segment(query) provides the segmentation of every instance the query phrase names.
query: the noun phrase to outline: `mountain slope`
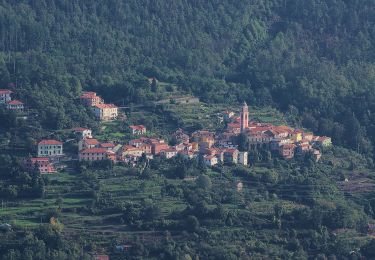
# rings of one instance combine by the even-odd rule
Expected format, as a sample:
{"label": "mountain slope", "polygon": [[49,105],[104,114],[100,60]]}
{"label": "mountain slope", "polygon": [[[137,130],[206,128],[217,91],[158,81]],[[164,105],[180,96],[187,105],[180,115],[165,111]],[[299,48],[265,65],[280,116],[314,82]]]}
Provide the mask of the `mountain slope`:
{"label": "mountain slope", "polygon": [[[0,80],[2,84],[16,83],[20,97],[28,100],[30,106],[46,114],[56,105],[60,108],[52,117],[51,127],[68,127],[74,123],[69,119],[74,113],[78,123],[88,122],[81,114],[82,109],[77,103],[69,112],[66,108],[83,87],[105,90],[113,88],[124,96],[126,101],[144,102],[150,90],[144,80],[145,76],[155,76],[168,82],[173,82],[209,102],[237,102],[244,99],[257,106],[272,105],[292,115],[296,125],[301,124],[315,131],[332,136],[336,144],[348,146],[370,156],[375,139],[374,111],[375,107],[374,80],[374,53],[375,22],[373,1],[327,1],[275,0],[270,1],[250,0],[236,2],[211,0],[206,2],[181,0],[167,1],[126,1],[114,0],[102,2],[84,1],[2,1],[0,10]],[[42,124],[49,125],[44,117]],[[53,99],[60,94],[60,100]]]}

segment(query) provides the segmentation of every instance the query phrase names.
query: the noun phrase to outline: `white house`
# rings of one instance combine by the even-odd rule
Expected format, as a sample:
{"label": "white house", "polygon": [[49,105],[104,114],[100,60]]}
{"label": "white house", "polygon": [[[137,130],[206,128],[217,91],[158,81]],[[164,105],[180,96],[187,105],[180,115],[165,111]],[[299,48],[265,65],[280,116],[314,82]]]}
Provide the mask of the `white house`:
{"label": "white house", "polygon": [[23,110],[24,108],[24,103],[18,100],[12,100],[8,102],[7,102],[6,106],[8,110]]}
{"label": "white house", "polygon": [[55,157],[62,156],[63,154],[63,143],[59,141],[55,140],[43,140],[38,143],[38,157]]}
{"label": "white house", "polygon": [[7,104],[10,100],[11,102],[11,93],[13,92],[7,89],[0,89],[0,104]]}
{"label": "white house", "polygon": [[131,130],[133,135],[138,135],[145,134],[146,132],[146,127],[142,125],[132,125],[129,127]]}
{"label": "white house", "polygon": [[73,131],[77,136],[80,140],[88,138],[92,138],[92,130],[90,129],[79,127],[75,128],[73,128]]}
{"label": "white house", "polygon": [[163,157],[164,155],[166,159],[169,159],[177,155],[177,150],[176,150],[172,148],[168,149],[165,149],[160,151],[160,153]]}

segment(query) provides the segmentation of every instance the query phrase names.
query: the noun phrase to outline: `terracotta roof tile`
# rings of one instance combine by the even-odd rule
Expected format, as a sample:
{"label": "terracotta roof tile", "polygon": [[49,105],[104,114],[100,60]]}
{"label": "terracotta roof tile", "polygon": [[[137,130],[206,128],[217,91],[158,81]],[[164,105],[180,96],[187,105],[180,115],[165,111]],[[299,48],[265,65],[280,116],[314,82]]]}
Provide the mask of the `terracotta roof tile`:
{"label": "terracotta roof tile", "polygon": [[14,93],[10,90],[6,89],[0,89],[0,95],[9,94]]}
{"label": "terracotta roof tile", "polygon": [[6,104],[13,105],[23,105],[24,103],[19,100],[13,100],[11,101],[10,101]]}
{"label": "terracotta roof tile", "polygon": [[81,153],[106,153],[107,151],[107,149],[105,148],[87,148],[89,149],[85,149],[81,151],[79,152]]}
{"label": "terracotta roof tile", "polygon": [[50,139],[46,140],[42,140],[37,144],[40,145],[62,145],[63,143],[59,141]]}

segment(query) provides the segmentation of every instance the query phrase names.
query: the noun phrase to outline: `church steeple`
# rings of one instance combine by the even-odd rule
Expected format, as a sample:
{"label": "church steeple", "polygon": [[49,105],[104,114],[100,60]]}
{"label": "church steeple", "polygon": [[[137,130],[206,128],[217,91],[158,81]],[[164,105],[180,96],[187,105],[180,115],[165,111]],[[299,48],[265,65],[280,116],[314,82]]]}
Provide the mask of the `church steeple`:
{"label": "church steeple", "polygon": [[243,105],[241,109],[240,118],[240,124],[241,132],[243,132],[248,128],[249,122],[249,116],[248,107],[245,101],[244,101]]}

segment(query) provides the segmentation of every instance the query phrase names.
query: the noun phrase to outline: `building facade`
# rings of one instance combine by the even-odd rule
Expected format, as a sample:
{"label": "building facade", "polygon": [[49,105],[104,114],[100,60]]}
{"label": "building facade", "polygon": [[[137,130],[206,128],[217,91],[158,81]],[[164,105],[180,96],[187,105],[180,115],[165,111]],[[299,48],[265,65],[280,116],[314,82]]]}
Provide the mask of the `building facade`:
{"label": "building facade", "polygon": [[8,110],[13,110],[22,111],[24,108],[24,103],[18,100],[12,100],[8,102],[7,102],[6,106]]}
{"label": "building facade", "polygon": [[96,118],[102,121],[114,120],[115,119],[118,117],[118,107],[113,104],[99,104],[92,106],[92,110]]}
{"label": "building facade", "polygon": [[55,173],[56,171],[53,165],[48,157],[41,157],[37,158],[29,158],[25,160],[24,164],[27,171],[32,171],[35,169],[36,169],[42,174],[44,174]]}
{"label": "building facade", "polygon": [[177,155],[177,150],[176,150],[172,148],[168,148],[170,149],[165,149],[160,151],[160,155],[166,157],[164,158],[169,159]]}
{"label": "building facade", "polygon": [[10,100],[11,102],[11,97],[12,91],[7,89],[0,89],[0,106],[1,104],[3,105],[7,104]]}
{"label": "building facade", "polygon": [[99,147],[100,143],[97,139],[93,138],[84,138],[86,139],[81,139],[78,143],[78,148],[79,150],[83,150],[85,149]]}
{"label": "building facade", "polygon": [[142,125],[132,125],[129,127],[133,135],[141,135],[146,133],[146,127]]}
{"label": "building facade", "polygon": [[105,148],[87,148],[89,149],[85,149],[79,152],[79,161],[95,161],[110,160],[115,161],[116,157],[114,152],[112,151],[110,151]]}
{"label": "building facade", "polygon": [[55,140],[43,140],[38,143],[38,157],[55,157],[62,156],[63,154],[63,143],[59,141]]}
{"label": "building facade", "polygon": [[244,165],[244,166],[248,165],[248,152],[239,152],[238,155],[238,163]]}
{"label": "building facade", "polygon": [[100,104],[104,103],[103,102],[100,96],[96,96],[98,95],[94,92],[84,92],[83,95],[80,96],[81,103],[88,107],[94,106]]}
{"label": "building facade", "polygon": [[73,131],[76,135],[79,140],[90,138],[92,138],[92,130],[90,129],[79,127],[75,128],[73,128]]}

